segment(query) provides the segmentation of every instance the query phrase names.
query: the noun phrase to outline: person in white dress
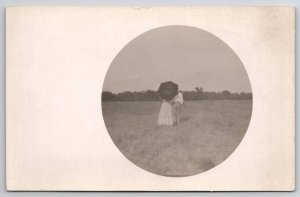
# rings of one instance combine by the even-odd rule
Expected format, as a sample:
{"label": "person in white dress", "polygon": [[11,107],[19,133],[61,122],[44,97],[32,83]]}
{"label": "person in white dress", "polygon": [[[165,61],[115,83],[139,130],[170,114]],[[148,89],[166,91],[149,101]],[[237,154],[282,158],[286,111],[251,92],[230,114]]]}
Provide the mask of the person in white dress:
{"label": "person in white dress", "polygon": [[163,125],[172,126],[174,122],[172,111],[172,106],[171,101],[165,100],[167,99],[162,99],[161,107],[159,112],[158,119],[158,125]]}

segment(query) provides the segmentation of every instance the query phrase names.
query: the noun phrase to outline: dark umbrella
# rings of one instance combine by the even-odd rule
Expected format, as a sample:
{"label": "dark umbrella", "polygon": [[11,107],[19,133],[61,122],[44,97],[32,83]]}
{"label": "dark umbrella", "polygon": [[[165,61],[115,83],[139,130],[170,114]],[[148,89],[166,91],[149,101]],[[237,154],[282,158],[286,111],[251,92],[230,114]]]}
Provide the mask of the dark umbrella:
{"label": "dark umbrella", "polygon": [[172,100],[178,93],[178,85],[175,83],[171,81],[167,81],[169,82],[164,82],[160,84],[158,91],[158,95],[159,94],[161,98],[169,100]]}

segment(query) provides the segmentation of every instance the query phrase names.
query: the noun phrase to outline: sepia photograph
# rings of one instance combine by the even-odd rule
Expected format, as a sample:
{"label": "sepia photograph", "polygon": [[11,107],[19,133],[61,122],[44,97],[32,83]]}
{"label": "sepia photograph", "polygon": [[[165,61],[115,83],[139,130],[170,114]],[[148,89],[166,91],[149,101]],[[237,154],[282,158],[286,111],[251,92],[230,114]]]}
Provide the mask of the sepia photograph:
{"label": "sepia photograph", "polygon": [[123,153],[126,158],[138,166],[150,172],[160,175],[174,177],[189,176],[201,173],[213,168],[228,158],[241,142],[246,132],[251,119],[252,107],[252,98],[251,85],[246,71],[238,55],[223,41],[209,32],[195,27],[174,25],[161,27],[150,30],[140,35],[128,43],[118,54],[112,62],[106,75],[103,87],[102,100],[103,117],[109,134],[117,148]]}
{"label": "sepia photograph", "polygon": [[17,6],[7,7],[5,13],[6,32],[5,105],[5,169],[6,191],[295,191],[295,9],[291,7],[265,6],[160,6],[139,7],[131,6],[94,6]]}

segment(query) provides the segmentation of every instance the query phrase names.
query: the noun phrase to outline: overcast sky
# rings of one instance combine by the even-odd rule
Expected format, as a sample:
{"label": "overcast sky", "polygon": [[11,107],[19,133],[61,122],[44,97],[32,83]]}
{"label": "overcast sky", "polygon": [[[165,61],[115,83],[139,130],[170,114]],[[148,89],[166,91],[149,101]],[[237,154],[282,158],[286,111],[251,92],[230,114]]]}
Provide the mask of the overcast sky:
{"label": "overcast sky", "polygon": [[251,86],[246,72],[241,61],[228,45],[213,35],[205,31],[195,28],[183,26],[168,26],[149,31],[137,37],[124,47],[112,62],[106,76],[103,88],[104,91],[110,91],[116,93],[126,91],[157,90],[161,82],[167,81],[171,80],[178,84],[180,90],[193,90],[196,86],[200,86],[209,91],[217,91],[228,90],[232,92],[251,92]]}

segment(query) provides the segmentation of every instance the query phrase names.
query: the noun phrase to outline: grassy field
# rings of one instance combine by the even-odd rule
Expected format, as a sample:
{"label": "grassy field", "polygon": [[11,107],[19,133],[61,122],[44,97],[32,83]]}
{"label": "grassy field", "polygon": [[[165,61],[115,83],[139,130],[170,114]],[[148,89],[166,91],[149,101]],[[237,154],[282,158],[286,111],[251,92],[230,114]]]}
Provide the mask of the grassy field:
{"label": "grassy field", "polygon": [[157,126],[157,120],[160,107],[160,102],[102,102],[103,115],[107,129],[113,141],[120,151],[132,162],[144,169],[154,173],[166,176],[187,176],[197,174],[210,169],[222,162],[233,152],[241,141],[246,132],[250,121],[252,109],[252,100],[204,100],[200,101],[187,101],[182,116],[182,122],[177,126]]}

